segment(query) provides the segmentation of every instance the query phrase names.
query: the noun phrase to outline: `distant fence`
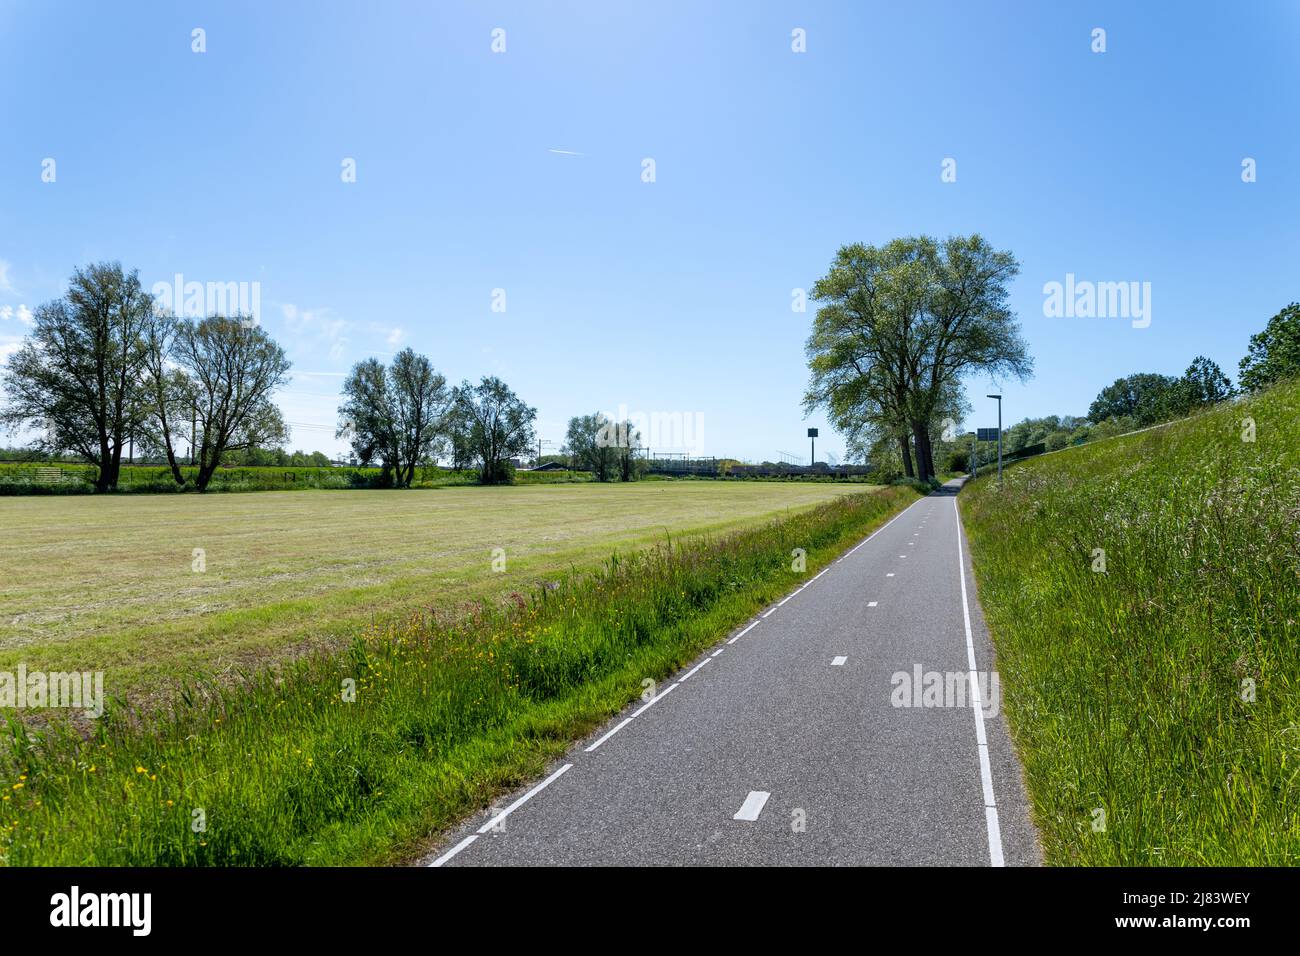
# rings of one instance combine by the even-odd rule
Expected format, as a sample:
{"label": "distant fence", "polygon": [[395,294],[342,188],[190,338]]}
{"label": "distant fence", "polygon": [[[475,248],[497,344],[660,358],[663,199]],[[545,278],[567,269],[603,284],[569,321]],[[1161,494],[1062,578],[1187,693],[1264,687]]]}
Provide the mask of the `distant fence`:
{"label": "distant fence", "polygon": [[730,459],[719,459],[715,457],[695,457],[651,456],[644,459],[647,473],[672,476],[690,475],[716,477],[726,476],[737,477],[849,477],[870,474],[876,469],[870,465],[841,465],[831,466],[823,462],[812,466],[783,463],[742,464]]}
{"label": "distant fence", "polygon": [[850,477],[871,474],[876,470],[874,465],[841,465],[831,466],[822,462],[812,466],[783,463],[766,463],[758,465],[744,464],[736,464],[729,467],[728,474],[737,477],[777,477],[786,476],[793,477],[800,476],[819,477]]}
{"label": "distant fence", "polygon": [[652,456],[645,459],[647,473],[667,475],[704,475],[717,476],[719,472],[719,460],[714,457],[664,457]]}

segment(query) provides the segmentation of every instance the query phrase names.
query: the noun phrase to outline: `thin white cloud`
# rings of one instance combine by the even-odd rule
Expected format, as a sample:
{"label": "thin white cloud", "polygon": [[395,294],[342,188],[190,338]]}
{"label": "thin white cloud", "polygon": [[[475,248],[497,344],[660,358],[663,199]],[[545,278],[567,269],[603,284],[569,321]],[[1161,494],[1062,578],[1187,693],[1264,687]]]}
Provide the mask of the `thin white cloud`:
{"label": "thin white cloud", "polygon": [[5,260],[0,260],[0,292],[10,294],[14,294],[15,291],[12,283],[11,274],[11,263]]}
{"label": "thin white cloud", "polygon": [[585,156],[585,153],[581,152],[556,148],[548,148],[548,152],[558,155],[573,156]]}
{"label": "thin white cloud", "polygon": [[0,321],[7,321],[15,320],[20,323],[29,327],[34,325],[34,317],[32,312],[25,304],[21,304],[15,308],[7,305],[0,308]]}

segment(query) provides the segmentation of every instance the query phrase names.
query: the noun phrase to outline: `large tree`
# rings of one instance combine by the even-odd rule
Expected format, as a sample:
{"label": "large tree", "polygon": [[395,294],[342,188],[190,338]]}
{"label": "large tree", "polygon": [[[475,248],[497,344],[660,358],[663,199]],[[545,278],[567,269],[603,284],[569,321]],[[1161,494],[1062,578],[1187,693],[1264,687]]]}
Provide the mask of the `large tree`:
{"label": "large tree", "polygon": [[995,251],[982,237],[975,235],[938,241],[926,236],[898,239],[880,247],[854,243],[839,249],[828,274],[815,283],[812,297],[821,303],[806,347],[812,376],[804,407],[825,407],[837,429],[867,428],[874,436],[888,436],[898,441],[903,465],[910,476],[909,433],[915,448],[917,476],[928,480],[935,475],[932,434],[945,413],[962,404],[959,382],[964,375],[976,372],[1025,378],[1033,367],[1013,314],[1007,306],[1007,285],[1019,268],[1011,253]]}
{"label": "large tree", "polygon": [[479,481],[485,484],[498,484],[510,481],[512,473],[509,459],[532,451],[534,437],[533,424],[536,418],[536,409],[527,405],[516,396],[503,381],[495,377],[484,377],[477,387],[465,382],[455,390],[454,401],[458,415],[465,425],[466,442],[479,468]]}
{"label": "large tree", "polygon": [[1292,302],[1269,320],[1264,330],[1251,337],[1248,353],[1239,364],[1239,384],[1243,391],[1257,391],[1283,379],[1300,375],[1300,303]]}
{"label": "large tree", "polygon": [[590,415],[576,416],[569,421],[562,453],[570,458],[581,469],[590,471],[597,481],[604,482],[615,480],[630,481],[638,477],[638,465],[635,453],[640,441],[640,434],[630,420],[618,423],[600,411]]}
{"label": "large tree", "polygon": [[1179,379],[1158,373],[1136,373],[1119,379],[1102,389],[1089,408],[1088,419],[1096,423],[1112,418],[1133,418],[1141,428],[1173,417],[1180,400],[1177,394]]}
{"label": "large tree", "polygon": [[228,453],[288,442],[289,434],[279,410],[270,399],[274,391],[286,382],[290,364],[283,351],[260,326],[239,317],[212,316],[198,320],[189,319],[178,322],[173,351],[179,365],[186,371],[191,383],[198,432],[195,458],[198,470],[194,486],[201,492],[206,489],[217,468]]}
{"label": "large tree", "polygon": [[992,376],[1009,375],[1024,381],[1032,371],[1032,362],[1014,315],[1007,305],[1009,283],[1020,270],[1012,253],[996,250],[979,234],[966,237],[951,237],[940,244],[926,237],[908,241],[929,279],[912,342],[910,419],[924,478],[934,477],[935,471],[929,427],[951,402],[953,387],[964,375],[975,372]]}
{"label": "large tree", "polygon": [[618,450],[614,443],[601,442],[600,440],[608,421],[602,412],[589,415],[575,416],[569,420],[563,452],[571,458],[576,468],[591,472],[594,479],[599,482],[611,481],[617,472]]}
{"label": "large tree", "polygon": [[337,435],[349,439],[353,452],[363,465],[377,458],[382,462],[382,474],[399,487],[411,487],[418,463],[439,456],[444,449],[451,396],[444,376],[436,372],[428,358],[407,348],[396,354],[389,369],[373,357],[355,365],[343,385],[344,404],[339,407],[340,424]]}
{"label": "large tree", "polygon": [[1198,355],[1187,368],[1181,380],[1181,388],[1188,411],[1223,401],[1233,396],[1234,392],[1231,382],[1218,365],[1207,357]]}
{"label": "large tree", "polygon": [[75,271],[63,298],[39,306],[34,314],[34,331],[9,361],[4,380],[5,403],[0,420],[12,427],[33,427],[41,431],[40,445],[50,454],[72,450],[98,466],[96,491],[109,491],[117,486],[124,445],[146,414],[147,399],[141,378],[148,357],[143,333],[153,314],[153,298],[142,289],[136,272],[125,273],[118,262],[93,264]]}

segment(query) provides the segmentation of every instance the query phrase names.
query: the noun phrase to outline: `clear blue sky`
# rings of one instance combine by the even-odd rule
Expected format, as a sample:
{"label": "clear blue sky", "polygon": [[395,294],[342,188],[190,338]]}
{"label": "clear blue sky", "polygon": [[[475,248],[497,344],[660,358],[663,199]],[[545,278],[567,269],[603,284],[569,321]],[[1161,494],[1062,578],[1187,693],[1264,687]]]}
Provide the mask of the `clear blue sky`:
{"label": "clear blue sky", "polygon": [[[559,445],[568,416],[598,409],[702,413],[705,453],[760,459],[806,448],[805,427],[824,426],[820,450],[843,450],[818,416],[803,419],[804,343],[813,314],[791,312],[791,289],[812,285],[841,243],[979,231],[1023,263],[1012,297],[1038,368],[1032,382],[1005,385],[1007,417],[1084,412],[1100,387],[1134,370],[1178,373],[1200,352],[1234,375],[1250,334],[1300,293],[1300,4],[958,3],[353,3],[0,2],[0,355],[13,351],[27,310],[59,294],[74,266],[109,258],[138,269],[147,286],[182,272],[189,281],[260,282],[263,325],[287,347],[296,375],[280,400],[300,448],[332,451],[337,385],[353,361],[412,345],[455,381],[497,373],[538,409],[541,435]],[[1044,317],[1042,285],[1066,277],[1152,283],[1152,322]],[[977,425],[994,424],[985,380],[974,380]],[[1091,53],[1093,27],[1107,30],[1107,53]],[[343,158],[357,160],[357,183],[340,182]],[[1256,159],[1258,182],[1241,182],[1242,158]],[[207,53],[191,53],[192,28],[206,30]],[[791,52],[792,29],[806,29],[807,53]],[[941,162],[956,159],[957,183],[940,182]],[[506,313],[491,312],[492,289],[506,289]],[[655,159],[657,182],[641,182],[642,158]],[[491,52],[491,30],[505,29],[506,53]],[[55,183],[40,181],[44,158],[57,160]]]}

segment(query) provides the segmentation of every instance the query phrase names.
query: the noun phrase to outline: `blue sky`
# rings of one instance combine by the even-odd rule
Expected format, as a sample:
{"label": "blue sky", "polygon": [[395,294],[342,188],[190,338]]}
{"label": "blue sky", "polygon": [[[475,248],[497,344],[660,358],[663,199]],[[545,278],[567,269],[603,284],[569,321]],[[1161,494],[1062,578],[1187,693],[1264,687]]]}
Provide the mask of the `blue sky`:
{"label": "blue sky", "polygon": [[[1060,4],[674,3],[17,3],[0,0],[0,356],[12,351],[34,306],[59,294],[74,266],[109,258],[139,270],[143,281],[259,282],[263,324],[288,350],[296,375],[280,398],[298,447],[332,451],[337,387],[351,363],[410,344],[454,380],[498,374],[539,411],[540,436],[559,445],[568,417],[597,409],[700,414],[703,453],[761,459],[806,449],[805,428],[822,426],[818,452],[843,450],[818,415],[803,418],[804,344],[813,314],[791,311],[791,289],[811,287],[841,243],[979,231],[1023,264],[1011,296],[1038,367],[1029,384],[1004,383],[1008,424],[1030,414],[1083,413],[1101,386],[1134,370],[1178,373],[1200,352],[1234,374],[1250,335],[1299,294],[1300,4]],[[1043,283],[1078,280],[1151,282],[1151,326],[1135,329],[1127,319],[1045,318]],[[974,379],[972,426],[995,424],[986,380]],[[1257,161],[1257,182],[1242,183],[1242,158]],[[1106,29],[1106,53],[1091,52],[1093,28]],[[791,52],[793,29],[806,30],[807,53]],[[343,159],[356,159],[357,182],[341,182]],[[957,182],[941,182],[943,159],[956,159]],[[191,52],[193,28],[206,30],[206,53]],[[493,29],[505,29],[505,53],[491,52]],[[493,289],[505,289],[506,312],[491,311]],[[44,159],[56,160],[56,181],[41,182]],[[641,181],[645,157],[655,160],[655,182]]]}

